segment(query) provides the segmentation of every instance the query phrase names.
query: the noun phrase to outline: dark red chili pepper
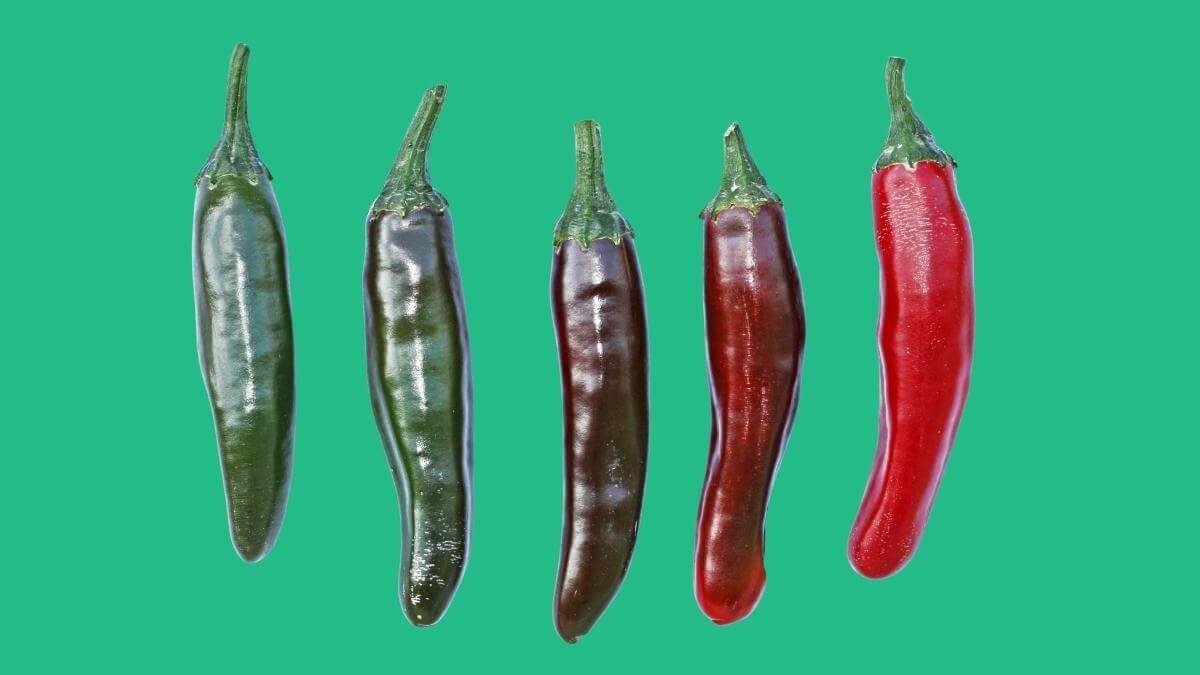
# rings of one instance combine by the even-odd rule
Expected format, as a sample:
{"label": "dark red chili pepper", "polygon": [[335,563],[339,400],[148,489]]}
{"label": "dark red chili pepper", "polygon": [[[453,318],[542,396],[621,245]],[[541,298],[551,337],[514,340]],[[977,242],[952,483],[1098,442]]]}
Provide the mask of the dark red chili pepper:
{"label": "dark red chili pepper", "polygon": [[931,134],[914,111],[903,86],[904,59],[892,58],[888,61],[886,79],[891,108],[891,129],[872,178],[876,239],[881,268],[881,314],[878,328],[882,378],[879,444],[867,488],[849,540],[848,553],[852,566],[864,576],[882,579],[906,565],[919,543],[958,425],[968,389],[973,344],[974,306],[971,233],[967,217],[956,192],[953,159],[936,145]]}
{"label": "dark red chili pepper", "polygon": [[633,552],[643,496],[648,442],[647,343],[643,295],[632,229],[614,204],[605,184],[599,129],[594,121],[582,121],[575,125],[577,172],[572,196],[555,230],[551,288],[553,312],[561,365],[564,413],[565,483],[562,546],[555,598],[555,627],[564,640],[572,643],[589,630],[612,600],[624,577]]}
{"label": "dark red chili pepper", "polygon": [[801,287],[791,247],[781,200],[769,189],[748,152],[739,128],[735,123],[725,134],[725,165],[721,188],[705,211],[705,309],[713,421],[710,455],[699,513],[695,565],[695,590],[700,609],[718,625],[746,617],[755,607],[765,586],[764,551],[764,523],[772,481],[788,438],[796,406],[805,333]]}

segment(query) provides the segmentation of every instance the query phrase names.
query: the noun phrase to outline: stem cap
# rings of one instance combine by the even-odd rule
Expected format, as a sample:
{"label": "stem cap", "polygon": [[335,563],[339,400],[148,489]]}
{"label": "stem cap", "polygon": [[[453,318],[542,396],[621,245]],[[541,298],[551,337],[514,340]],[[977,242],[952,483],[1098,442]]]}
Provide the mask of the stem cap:
{"label": "stem cap", "polygon": [[196,179],[196,184],[206,177],[211,184],[223,176],[237,176],[257,185],[263,177],[270,181],[271,175],[259,158],[249,130],[247,106],[247,74],[250,49],[242,42],[235,46],[230,62],[227,85],[226,116],[221,136],[216,146]]}
{"label": "stem cap", "polygon": [[396,160],[387,178],[380,195],[372,206],[369,218],[382,211],[394,211],[404,217],[421,208],[429,208],[440,213],[448,208],[447,199],[431,185],[428,169],[427,151],[434,128],[445,98],[446,85],[440,84],[430,88],[424,93],[418,109],[409,126]]}
{"label": "stem cap", "polygon": [[566,209],[556,225],[554,233],[554,246],[573,238],[585,249],[594,241],[601,239],[610,239],[619,245],[625,235],[633,236],[632,229],[623,215],[616,207],[606,185],[603,164],[603,156],[599,126],[594,120],[583,120],[575,124],[576,172],[574,187]]}
{"label": "stem cap", "polygon": [[891,124],[884,147],[875,165],[876,172],[892,164],[903,163],[910,167],[921,161],[934,161],[941,165],[956,165],[952,157],[937,145],[930,131],[916,113],[906,92],[903,74],[906,59],[898,57],[889,57],[885,71],[886,85],[891,111]]}
{"label": "stem cap", "polygon": [[702,218],[708,218],[723,210],[736,206],[741,206],[755,214],[764,205],[770,203],[782,203],[781,199],[768,187],[764,178],[751,157],[739,124],[734,121],[724,134],[724,170],[719,190],[702,214]]}

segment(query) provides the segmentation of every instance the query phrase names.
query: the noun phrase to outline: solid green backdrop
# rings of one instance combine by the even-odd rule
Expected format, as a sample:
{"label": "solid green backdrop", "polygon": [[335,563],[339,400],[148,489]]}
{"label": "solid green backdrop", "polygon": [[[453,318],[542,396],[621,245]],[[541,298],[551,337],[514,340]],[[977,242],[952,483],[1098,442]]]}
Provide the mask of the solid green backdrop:
{"label": "solid green backdrop", "polygon": [[[537,9],[442,2],[265,6],[230,4],[8,8],[4,27],[3,278],[3,642],[0,669],[11,672],[93,669],[160,672],[389,672],[496,671],[507,665],[576,673],[631,671],[640,665],[700,672],[963,672],[1091,669],[1173,670],[1195,660],[1196,473],[1196,86],[1193,16],[1139,4],[1136,12],[936,3],[817,5],[594,3]],[[452,204],[472,341],[476,411],[474,540],[463,585],[443,622],[423,631],[406,624],[396,599],[399,538],[396,498],[370,408],[365,371],[361,281],[365,219],[424,88],[440,81],[450,86],[430,155],[433,179]],[[958,184],[975,232],[978,318],[974,380],[958,440],[921,551],[899,576],[877,583],[856,576],[843,548],[874,453],[877,431],[876,272],[868,178],[888,125],[882,66],[889,54],[907,56],[909,93],[941,144],[959,160]],[[700,615],[692,594],[693,529],[710,436],[701,300],[701,209],[718,186],[722,131],[736,118],[768,182],[785,199],[810,325],[798,417],[770,506],[767,593],[749,620],[717,628]],[[636,229],[649,314],[652,429],[647,493],[638,548],[623,588],[594,631],[573,647],[559,642],[550,621],[561,521],[561,399],[548,299],[551,232],[572,187],[572,122],[588,116],[602,123],[611,192]],[[288,235],[297,344],[298,423],[292,496],[277,548],[259,565],[242,564],[229,542],[211,416],[195,353],[190,245],[194,178],[220,134],[228,57],[237,40],[251,45],[249,99],[253,136],[274,180]]]}

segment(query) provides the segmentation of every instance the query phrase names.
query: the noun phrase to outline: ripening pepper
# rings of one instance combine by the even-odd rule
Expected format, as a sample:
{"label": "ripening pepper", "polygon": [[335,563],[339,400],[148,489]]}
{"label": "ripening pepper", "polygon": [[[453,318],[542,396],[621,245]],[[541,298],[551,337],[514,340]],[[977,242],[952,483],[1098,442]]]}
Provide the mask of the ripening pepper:
{"label": "ripening pepper", "polygon": [[725,134],[725,170],[720,189],[704,212],[704,298],[712,414],[711,446],[698,519],[695,561],[695,593],[702,611],[718,625],[741,620],[755,608],[765,587],[765,520],[772,483],[789,436],[797,403],[806,330],[800,281],[791,247],[782,202],[766,183],[749,154],[740,127],[734,123]]}

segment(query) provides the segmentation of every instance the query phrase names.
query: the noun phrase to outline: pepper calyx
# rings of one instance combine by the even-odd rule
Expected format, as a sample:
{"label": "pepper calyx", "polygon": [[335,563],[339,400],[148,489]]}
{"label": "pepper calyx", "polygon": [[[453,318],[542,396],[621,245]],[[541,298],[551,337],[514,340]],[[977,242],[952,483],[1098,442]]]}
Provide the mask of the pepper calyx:
{"label": "pepper calyx", "polygon": [[720,186],[716,194],[701,214],[701,218],[708,218],[722,211],[739,205],[754,214],[763,206],[772,203],[782,204],[780,197],[770,189],[750,154],[738,122],[733,122],[724,133],[724,168]]}
{"label": "pepper calyx", "polygon": [[446,86],[439,84],[428,89],[424,94],[418,109],[410,123],[396,160],[387,178],[381,193],[372,206],[369,217],[384,211],[392,211],[405,216],[421,208],[426,208],[443,213],[449,206],[444,196],[431,185],[428,169],[427,153],[432,133],[445,98]]}
{"label": "pepper calyx", "polygon": [[932,161],[944,166],[958,166],[953,158],[937,145],[931,132],[916,113],[906,92],[903,73],[906,61],[899,57],[889,57],[885,72],[886,85],[891,111],[891,123],[883,149],[875,165],[876,172],[893,164],[904,164],[911,168],[921,161]]}
{"label": "pepper calyx", "polygon": [[197,185],[205,178],[211,185],[224,176],[235,176],[246,180],[253,185],[259,184],[263,178],[271,181],[271,175],[259,158],[249,130],[247,106],[247,74],[250,49],[243,43],[238,43],[233,52],[230,63],[227,82],[226,114],[221,136],[208,160],[195,179]]}
{"label": "pepper calyx", "polygon": [[633,237],[633,231],[625,217],[617,208],[608,190],[604,176],[603,157],[599,125],[593,119],[577,122],[574,128],[576,153],[576,175],[572,194],[562,215],[555,226],[553,244],[557,246],[568,239],[576,240],[584,250],[594,241],[607,238],[619,245],[625,236]]}

